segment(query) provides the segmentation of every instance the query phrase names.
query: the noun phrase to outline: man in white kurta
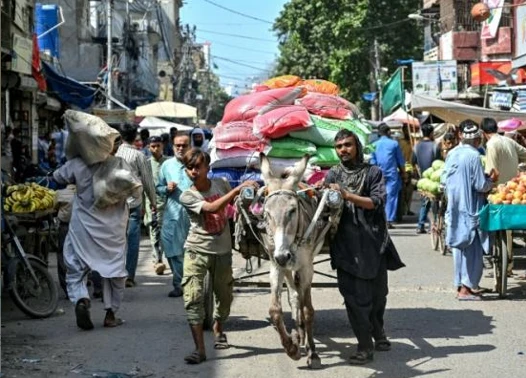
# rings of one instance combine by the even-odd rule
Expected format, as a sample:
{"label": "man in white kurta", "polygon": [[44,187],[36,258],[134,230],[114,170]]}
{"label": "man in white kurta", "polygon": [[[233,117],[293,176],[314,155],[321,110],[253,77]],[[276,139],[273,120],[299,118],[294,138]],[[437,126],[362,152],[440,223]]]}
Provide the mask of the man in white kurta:
{"label": "man in white kurta", "polygon": [[[69,298],[76,306],[75,310],[78,326],[83,329],[88,330],[93,328],[89,312],[90,303],[87,285],[87,276],[90,270],[98,271],[103,278],[103,299],[106,312],[104,326],[111,327],[122,324],[121,320],[115,317],[115,313],[119,308],[122,300],[127,272],[125,266],[125,260],[127,247],[126,238],[126,232],[129,213],[126,199],[114,205],[101,209],[94,207],[93,176],[99,164],[87,166],[82,159],[76,158],[69,161],[54,173],[54,180],[61,184],[75,184],[77,189],[73,205],[69,230],[64,245],[64,258],[67,269],[66,281]],[[142,195],[142,191],[137,191],[134,195]]]}

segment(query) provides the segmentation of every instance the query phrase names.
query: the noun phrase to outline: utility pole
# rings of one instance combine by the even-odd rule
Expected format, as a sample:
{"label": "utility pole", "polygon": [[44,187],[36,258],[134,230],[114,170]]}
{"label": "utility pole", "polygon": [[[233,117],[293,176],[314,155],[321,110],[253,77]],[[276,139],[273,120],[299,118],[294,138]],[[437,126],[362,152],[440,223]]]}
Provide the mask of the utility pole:
{"label": "utility pole", "polygon": [[[377,58],[377,38],[374,39],[373,49],[371,52],[371,57],[370,61],[372,68],[369,79],[370,91],[372,93],[378,93],[377,77],[378,79],[378,62],[379,58]],[[374,101],[371,101],[370,111],[371,113],[371,118],[374,122],[379,120],[378,110],[379,94]]]}
{"label": "utility pole", "polygon": [[379,47],[378,41],[375,37],[374,44],[375,67],[374,73],[375,71],[375,82],[378,93],[377,101],[378,105],[377,112],[380,122],[383,118],[382,113],[382,84],[380,74],[381,68],[380,64],[380,60]]}
{"label": "utility pole", "polygon": [[112,99],[111,101],[112,95],[112,16],[113,0],[108,0],[107,9],[106,8],[107,14],[107,72],[108,76],[107,83],[107,109],[112,109]]}

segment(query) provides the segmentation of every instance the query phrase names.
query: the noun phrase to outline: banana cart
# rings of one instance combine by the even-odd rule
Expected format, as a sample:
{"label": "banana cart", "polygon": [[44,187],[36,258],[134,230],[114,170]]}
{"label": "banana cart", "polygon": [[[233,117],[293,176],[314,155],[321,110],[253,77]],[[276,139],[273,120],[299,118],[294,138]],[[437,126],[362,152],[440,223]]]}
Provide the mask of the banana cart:
{"label": "banana cart", "polygon": [[[496,290],[501,298],[505,297],[507,293],[507,274],[509,259],[513,252],[514,239],[519,238],[524,238],[526,234],[526,205],[492,204],[488,204],[480,211],[480,226],[482,230],[494,233],[493,259],[495,272]],[[526,258],[523,256],[514,256],[514,261]]]}

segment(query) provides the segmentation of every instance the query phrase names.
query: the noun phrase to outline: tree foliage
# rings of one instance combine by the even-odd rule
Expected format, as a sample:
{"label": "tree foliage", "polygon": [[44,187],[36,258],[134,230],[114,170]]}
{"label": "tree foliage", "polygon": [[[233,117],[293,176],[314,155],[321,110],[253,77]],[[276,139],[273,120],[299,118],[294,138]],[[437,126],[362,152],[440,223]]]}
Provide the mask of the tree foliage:
{"label": "tree foliage", "polygon": [[420,8],[422,0],[290,0],[284,7],[274,24],[274,29],[280,40],[280,55],[277,63],[276,74],[293,74],[306,78],[316,78],[332,80],[340,86],[342,95],[355,102],[360,102],[361,94],[370,90],[369,80],[372,66],[374,38],[380,43],[380,62],[382,67],[387,67],[389,73],[393,73],[396,67],[396,59],[420,58],[422,54],[422,31],[417,23],[407,18],[408,14],[413,13]]}

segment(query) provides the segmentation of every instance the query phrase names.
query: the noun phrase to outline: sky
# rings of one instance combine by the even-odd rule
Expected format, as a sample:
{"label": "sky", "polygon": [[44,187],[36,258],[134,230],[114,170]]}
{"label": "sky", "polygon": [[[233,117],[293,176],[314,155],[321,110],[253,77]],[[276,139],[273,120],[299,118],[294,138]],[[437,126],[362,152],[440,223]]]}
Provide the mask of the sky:
{"label": "sky", "polygon": [[[218,75],[223,86],[236,85],[238,91],[256,81],[255,77],[266,77],[278,53],[278,44],[276,35],[272,31],[272,24],[288,0],[184,0],[180,16],[182,25],[188,24],[196,26],[197,43],[211,42],[212,63],[219,67],[213,71]],[[222,7],[250,16],[246,17],[221,8]],[[241,38],[232,35],[240,35],[248,38]],[[250,18],[251,16],[260,20]]]}

